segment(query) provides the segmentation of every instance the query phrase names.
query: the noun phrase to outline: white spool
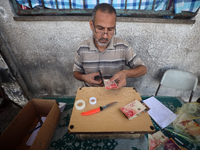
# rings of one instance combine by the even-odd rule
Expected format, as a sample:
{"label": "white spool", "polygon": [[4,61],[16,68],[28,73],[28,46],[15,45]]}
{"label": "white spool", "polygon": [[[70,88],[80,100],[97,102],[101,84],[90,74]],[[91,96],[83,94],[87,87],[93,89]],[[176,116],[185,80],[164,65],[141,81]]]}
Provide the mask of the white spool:
{"label": "white spool", "polygon": [[92,105],[96,104],[97,100],[95,97],[91,97],[89,100],[90,104]]}
{"label": "white spool", "polygon": [[[75,107],[77,110],[81,110],[85,108],[85,101],[83,100],[77,100],[75,103]],[[83,105],[80,105],[81,104]]]}

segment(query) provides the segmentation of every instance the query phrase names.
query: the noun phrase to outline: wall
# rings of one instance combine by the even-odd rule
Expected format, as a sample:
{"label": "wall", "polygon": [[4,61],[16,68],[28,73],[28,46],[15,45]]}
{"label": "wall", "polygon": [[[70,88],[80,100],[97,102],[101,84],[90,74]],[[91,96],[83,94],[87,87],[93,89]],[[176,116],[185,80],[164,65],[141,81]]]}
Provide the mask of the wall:
{"label": "wall", "polygon": [[[7,59],[8,64],[17,76],[20,85],[25,89],[26,93],[30,93],[29,97],[41,97],[46,95],[57,96],[75,96],[77,88],[82,85],[80,82],[74,79],[72,70],[74,57],[77,46],[81,41],[89,38],[93,34],[90,30],[88,21],[76,22],[78,21],[14,21],[13,17],[14,15],[10,6],[9,2],[0,1],[0,36],[6,48],[4,48],[2,52]],[[148,69],[148,73],[144,76],[133,79],[128,79],[127,86],[133,86],[143,95],[153,95],[165,70],[172,68],[187,70],[195,74],[200,80],[200,69],[199,64],[200,52],[200,13],[197,14],[195,24],[190,25],[182,24],[169,24],[155,23],[117,22],[117,36],[126,39],[132,46],[145,63]],[[199,84],[192,100],[196,100],[200,95],[200,87]],[[182,94],[175,91],[174,95],[187,99],[188,92]],[[165,95],[170,93],[171,91],[165,89],[158,94],[161,95]]]}

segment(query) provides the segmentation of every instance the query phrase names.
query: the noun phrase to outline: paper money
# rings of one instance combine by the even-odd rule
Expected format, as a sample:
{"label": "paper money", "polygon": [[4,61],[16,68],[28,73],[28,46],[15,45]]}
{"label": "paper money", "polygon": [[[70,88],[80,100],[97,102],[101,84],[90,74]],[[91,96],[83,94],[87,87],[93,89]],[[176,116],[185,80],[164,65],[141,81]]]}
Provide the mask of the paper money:
{"label": "paper money", "polygon": [[149,110],[149,108],[138,100],[134,100],[134,101],[124,106],[119,108],[122,112],[129,120],[134,118],[144,113]]}
{"label": "paper money", "polygon": [[106,89],[112,89],[117,88],[117,85],[115,81],[112,82],[108,79],[104,79],[105,90]]}

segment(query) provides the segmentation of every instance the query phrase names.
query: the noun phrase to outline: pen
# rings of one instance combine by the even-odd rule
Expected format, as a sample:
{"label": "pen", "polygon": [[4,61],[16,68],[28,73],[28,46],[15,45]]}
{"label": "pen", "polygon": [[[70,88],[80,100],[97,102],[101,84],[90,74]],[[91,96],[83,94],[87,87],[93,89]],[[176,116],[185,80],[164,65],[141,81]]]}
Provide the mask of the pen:
{"label": "pen", "polygon": [[189,140],[191,139],[183,135],[173,131],[169,129],[164,129],[179,136],[184,138],[188,140]]}
{"label": "pen", "polygon": [[187,149],[191,149],[189,147],[182,142],[177,138],[174,136],[168,131],[164,129],[160,129],[164,131],[162,132],[164,132],[171,137],[182,146],[186,147]]}
{"label": "pen", "polygon": [[42,124],[41,124],[32,130],[27,133],[29,134],[36,130],[42,126]]}

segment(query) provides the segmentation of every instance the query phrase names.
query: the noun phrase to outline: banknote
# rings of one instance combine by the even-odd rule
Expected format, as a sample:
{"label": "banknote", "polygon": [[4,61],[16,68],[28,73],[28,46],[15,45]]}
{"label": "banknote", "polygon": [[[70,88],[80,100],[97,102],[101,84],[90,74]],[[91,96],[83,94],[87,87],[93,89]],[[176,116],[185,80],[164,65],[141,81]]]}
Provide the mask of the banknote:
{"label": "banknote", "polygon": [[108,79],[104,79],[105,90],[106,89],[112,89],[117,88],[117,85],[115,81],[112,82]]}
{"label": "banknote", "polygon": [[129,120],[134,118],[148,111],[149,109],[149,108],[138,100],[134,100],[134,101],[124,106],[119,108],[122,112]]}

